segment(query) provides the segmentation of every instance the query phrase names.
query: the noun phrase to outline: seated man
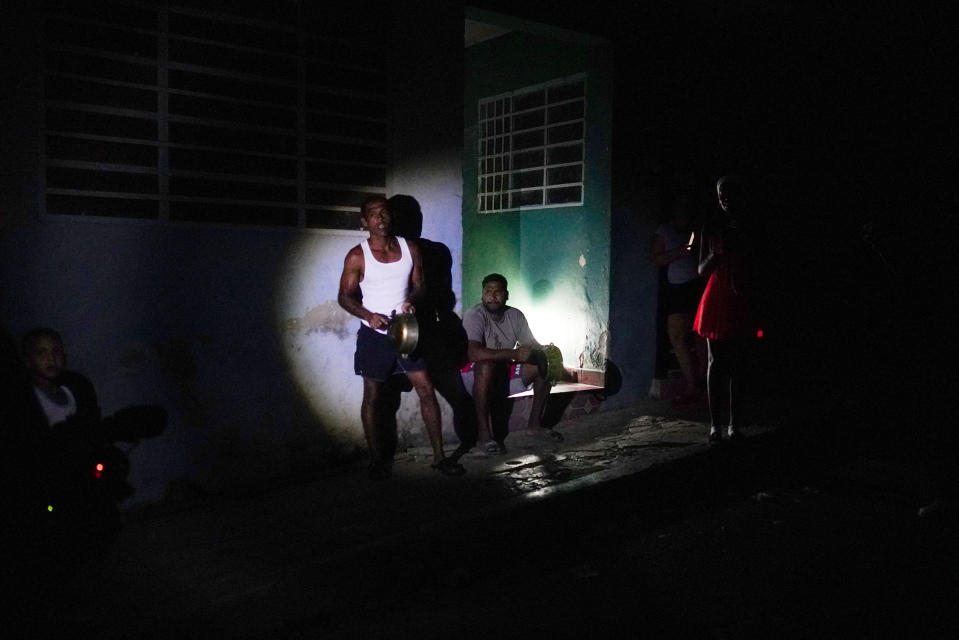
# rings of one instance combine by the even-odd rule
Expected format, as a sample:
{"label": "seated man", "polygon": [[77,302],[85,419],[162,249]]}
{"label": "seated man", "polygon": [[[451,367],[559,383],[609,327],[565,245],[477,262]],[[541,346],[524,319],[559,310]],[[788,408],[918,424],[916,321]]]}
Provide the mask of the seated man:
{"label": "seated man", "polygon": [[546,370],[545,354],[533,335],[524,314],[518,309],[505,305],[508,298],[507,281],[504,276],[494,273],[483,278],[482,301],[464,314],[463,324],[468,340],[468,355],[470,362],[462,371],[464,385],[473,397],[476,410],[478,439],[488,453],[506,453],[504,441],[509,432],[507,404],[507,395],[524,391],[532,386],[534,394],[528,425],[529,433],[544,434],[558,442],[564,440],[560,433],[542,425],[542,418],[550,388],[545,377]]}

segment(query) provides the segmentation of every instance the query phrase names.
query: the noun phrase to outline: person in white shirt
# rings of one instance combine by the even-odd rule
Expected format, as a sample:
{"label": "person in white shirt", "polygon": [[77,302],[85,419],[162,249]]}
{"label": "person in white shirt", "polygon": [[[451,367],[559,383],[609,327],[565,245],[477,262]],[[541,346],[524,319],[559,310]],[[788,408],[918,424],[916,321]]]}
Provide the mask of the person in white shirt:
{"label": "person in white shirt", "polygon": [[24,360],[32,381],[35,396],[47,420],[47,424],[51,427],[66,420],[78,412],[78,403],[75,393],[59,379],[65,368],[66,358],[62,337],[55,330],[47,328],[33,329],[25,335],[22,341],[22,348]]}
{"label": "person in white shirt", "polygon": [[378,195],[365,199],[361,207],[362,226],[369,232],[369,238],[351,249],[346,256],[339,286],[338,301],[341,307],[361,320],[354,362],[355,373],[363,377],[364,391],[361,412],[361,418],[371,457],[369,472],[371,479],[385,479],[391,475],[391,460],[388,454],[387,435],[383,433],[382,405],[389,394],[383,392],[386,381],[394,375],[405,375],[416,391],[420,401],[421,414],[433,451],[433,468],[445,475],[460,475],[466,471],[458,462],[445,456],[443,448],[440,411],[433,384],[429,376],[425,359],[414,356],[400,357],[389,342],[386,332],[392,313],[414,312],[413,300],[421,299],[423,288],[423,271],[419,248],[416,243],[394,235],[387,199]]}
{"label": "person in white shirt", "polygon": [[705,346],[703,340],[692,331],[693,322],[703,289],[703,280],[698,273],[698,248],[700,240],[691,233],[693,226],[690,219],[688,199],[681,196],[671,205],[669,220],[656,228],[651,251],[652,263],[666,270],[660,288],[659,312],[666,316],[666,324],[669,340],[687,385],[681,396],[674,400],[677,405],[696,401],[701,398],[705,380]]}
{"label": "person in white shirt", "polygon": [[491,273],[482,280],[482,301],[464,313],[463,326],[467,334],[469,363],[460,371],[464,385],[474,399],[479,442],[489,454],[505,454],[506,449],[504,441],[509,432],[507,402],[508,395],[533,388],[533,401],[528,422],[528,433],[545,435],[556,443],[564,440],[562,434],[543,424],[542,419],[550,391],[546,376],[546,358],[542,346],[533,335],[525,316],[520,310],[506,304],[509,297],[506,278],[499,273]]}

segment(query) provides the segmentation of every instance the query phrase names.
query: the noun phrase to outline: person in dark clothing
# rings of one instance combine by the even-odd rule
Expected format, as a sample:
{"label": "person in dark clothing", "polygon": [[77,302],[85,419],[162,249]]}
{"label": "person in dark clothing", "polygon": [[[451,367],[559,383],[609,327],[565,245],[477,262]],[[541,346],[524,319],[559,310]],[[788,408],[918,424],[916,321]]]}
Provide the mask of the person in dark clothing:
{"label": "person in dark clothing", "polygon": [[716,184],[719,210],[704,227],[701,236],[699,274],[708,279],[694,320],[693,329],[706,339],[708,352],[707,387],[710,416],[709,442],[718,444],[723,438],[723,415],[725,410],[727,421],[726,432],[731,441],[743,438],[737,423],[742,383],[745,373],[748,342],[759,334],[760,329],[753,307],[754,294],[751,267],[752,239],[746,213],[748,203],[744,186],[740,180],[723,176]]}
{"label": "person in dark clothing", "polygon": [[[477,443],[477,428],[473,400],[463,385],[459,371],[467,362],[467,338],[460,319],[454,311],[456,297],[452,289],[452,256],[448,247],[441,243],[422,238],[423,213],[417,200],[409,195],[398,194],[388,198],[389,208],[394,220],[394,230],[397,235],[414,240],[419,244],[423,264],[424,294],[416,308],[420,337],[416,351],[426,359],[430,377],[436,389],[452,409],[454,430],[461,444],[449,455],[456,461],[470,451]],[[399,404],[399,389],[394,403]]]}

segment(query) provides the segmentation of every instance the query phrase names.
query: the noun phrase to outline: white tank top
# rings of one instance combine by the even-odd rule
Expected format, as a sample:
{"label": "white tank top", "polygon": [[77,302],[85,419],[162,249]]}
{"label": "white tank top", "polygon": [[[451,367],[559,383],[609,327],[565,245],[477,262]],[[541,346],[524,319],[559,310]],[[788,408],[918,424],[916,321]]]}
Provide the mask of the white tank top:
{"label": "white tank top", "polygon": [[[694,257],[690,251],[687,255],[670,263],[667,268],[667,279],[670,284],[684,284],[698,277],[698,255]],[[664,236],[664,248],[668,251],[687,244],[689,240],[688,236],[679,233],[669,223],[663,223],[656,229],[655,234]]]}
{"label": "white tank top", "polygon": [[[377,261],[370,249],[368,239],[360,243],[364,256],[364,276],[360,286],[364,307],[373,312],[382,314],[388,317],[394,309],[399,314],[403,303],[407,300],[410,274],[412,270],[413,262],[406,240],[398,235],[397,239],[401,252],[401,259],[395,262],[385,263]],[[364,319],[363,324],[370,326]],[[378,330],[385,334],[386,330]]]}
{"label": "white tank top", "polygon": [[67,403],[64,405],[60,405],[51,400],[45,393],[35,386],[34,392],[47,418],[48,425],[51,426],[64,421],[69,417],[75,414],[77,410],[77,406],[75,398],[69,389],[63,386],[59,387],[66,393]]}

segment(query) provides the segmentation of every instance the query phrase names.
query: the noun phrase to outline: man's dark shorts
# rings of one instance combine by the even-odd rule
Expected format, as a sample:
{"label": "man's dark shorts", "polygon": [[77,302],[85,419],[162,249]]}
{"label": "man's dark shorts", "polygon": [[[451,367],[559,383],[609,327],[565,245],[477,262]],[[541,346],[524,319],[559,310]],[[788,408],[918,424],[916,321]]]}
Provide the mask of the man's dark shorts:
{"label": "man's dark shorts", "polygon": [[424,358],[411,356],[405,358],[398,355],[391,345],[387,336],[361,324],[357,337],[356,351],[354,358],[354,368],[357,375],[380,381],[386,381],[390,376],[426,370],[427,364]]}

